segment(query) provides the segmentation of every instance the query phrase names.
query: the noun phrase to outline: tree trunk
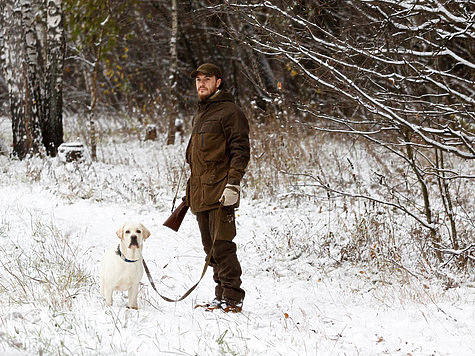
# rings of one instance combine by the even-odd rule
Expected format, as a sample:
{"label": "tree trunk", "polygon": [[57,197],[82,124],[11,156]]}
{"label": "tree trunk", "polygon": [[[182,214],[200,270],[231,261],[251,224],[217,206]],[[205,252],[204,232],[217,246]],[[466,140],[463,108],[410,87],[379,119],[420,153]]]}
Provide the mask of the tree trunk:
{"label": "tree trunk", "polygon": [[91,152],[91,158],[94,162],[97,158],[97,144],[96,140],[95,119],[95,108],[97,101],[97,77],[99,68],[99,64],[101,56],[103,43],[104,29],[102,25],[99,37],[99,42],[97,46],[96,59],[94,63],[92,76],[91,81],[91,103],[89,109],[90,140]]}
{"label": "tree trunk", "polygon": [[12,121],[13,143],[13,151],[21,160],[29,154],[41,154],[45,152],[52,157],[56,155],[58,146],[62,143],[63,134],[62,121],[62,73],[64,53],[64,43],[61,16],[61,0],[49,0],[47,10],[44,1],[38,0],[12,0],[1,3],[3,47],[2,52],[4,58],[3,69],[8,89],[10,105],[10,114]]}
{"label": "tree trunk", "polygon": [[[441,243],[439,236],[438,238],[437,232],[435,228],[435,224],[432,217],[432,212],[429,195],[429,190],[426,181],[421,173],[414,156],[414,152],[412,147],[410,144],[406,144],[406,150],[409,163],[415,174],[420,184],[421,188],[422,195],[424,202],[424,210],[426,218],[428,225],[432,226],[429,230],[432,242],[435,249],[435,253],[439,261],[442,262],[443,260],[441,252],[440,253]],[[410,142],[410,138],[406,135],[405,138],[406,142]]]}
{"label": "tree trunk", "polygon": [[19,1],[17,0],[4,3],[3,11],[4,51],[4,56],[3,69],[8,89],[13,138],[13,151],[21,160],[31,153],[38,153],[41,140],[40,122],[37,109],[38,107],[35,103],[34,90],[31,86],[39,82],[28,75],[30,71],[34,66],[34,61],[32,61],[31,44],[33,40],[31,37],[31,3],[27,1]]}
{"label": "tree trunk", "polygon": [[47,22],[46,47],[46,77],[45,75],[46,91],[45,114],[42,122],[43,142],[49,155],[56,156],[58,147],[63,141],[62,108],[62,91],[63,83],[62,78],[65,48],[62,5],[61,0],[49,0],[47,7],[47,14],[46,18]]}
{"label": "tree trunk", "polygon": [[173,145],[175,142],[176,129],[177,107],[177,47],[178,25],[178,19],[177,2],[176,0],[172,0],[172,7],[171,11],[172,25],[170,43],[170,87],[169,103],[168,107],[170,108],[168,114],[168,132],[167,145]]}
{"label": "tree trunk", "polygon": [[454,213],[452,200],[450,191],[448,183],[446,176],[444,158],[444,154],[442,150],[435,149],[435,161],[438,174],[437,173],[437,178],[441,199],[444,206],[445,211],[450,223],[450,227],[451,231],[450,235],[452,244],[452,248],[455,250],[459,249],[457,234],[457,230]]}

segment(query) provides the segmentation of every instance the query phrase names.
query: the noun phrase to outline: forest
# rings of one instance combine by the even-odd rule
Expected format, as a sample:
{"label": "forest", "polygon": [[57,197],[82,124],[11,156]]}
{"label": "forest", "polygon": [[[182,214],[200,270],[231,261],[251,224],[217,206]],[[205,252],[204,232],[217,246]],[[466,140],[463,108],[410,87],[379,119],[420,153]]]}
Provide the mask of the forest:
{"label": "forest", "polygon": [[[460,260],[473,259],[473,212],[457,196],[457,190],[473,185],[474,133],[474,1],[468,1],[352,1],[253,1],[241,3],[230,1],[69,1],[2,1],[1,53],[3,73],[0,83],[3,114],[11,116],[13,131],[13,154],[21,159],[32,153],[55,156],[59,146],[64,140],[62,119],[73,114],[84,116],[86,125],[82,134],[93,155],[96,149],[95,115],[121,116],[135,122],[137,127],[156,125],[160,133],[168,136],[167,144],[174,144],[176,131],[184,124],[187,133],[191,122],[183,119],[194,110],[193,82],[188,74],[201,63],[213,62],[222,67],[226,87],[246,111],[253,127],[254,139],[262,145],[271,145],[265,140],[270,132],[276,133],[284,146],[288,146],[295,136],[359,141],[371,147],[375,155],[389,156],[401,162],[401,174],[394,182],[393,175],[382,163],[369,179],[378,180],[378,197],[358,189],[347,189],[332,184],[310,170],[307,178],[330,194],[352,196],[391,206],[412,217],[425,229],[439,261],[456,251]],[[275,168],[295,175],[302,170],[290,170],[287,163],[274,161]],[[414,196],[422,198],[420,203],[413,200]]]}

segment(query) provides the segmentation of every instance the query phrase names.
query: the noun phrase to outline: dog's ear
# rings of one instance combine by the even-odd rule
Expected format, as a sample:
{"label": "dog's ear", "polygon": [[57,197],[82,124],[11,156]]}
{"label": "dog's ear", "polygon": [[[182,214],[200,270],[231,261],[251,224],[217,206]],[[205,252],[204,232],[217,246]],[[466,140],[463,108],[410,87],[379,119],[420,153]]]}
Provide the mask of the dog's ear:
{"label": "dog's ear", "polygon": [[122,226],[118,229],[116,233],[119,238],[122,239],[123,239],[123,233],[124,225]]}
{"label": "dog's ear", "polygon": [[142,224],[143,237],[145,241],[151,234],[149,230],[143,225]]}

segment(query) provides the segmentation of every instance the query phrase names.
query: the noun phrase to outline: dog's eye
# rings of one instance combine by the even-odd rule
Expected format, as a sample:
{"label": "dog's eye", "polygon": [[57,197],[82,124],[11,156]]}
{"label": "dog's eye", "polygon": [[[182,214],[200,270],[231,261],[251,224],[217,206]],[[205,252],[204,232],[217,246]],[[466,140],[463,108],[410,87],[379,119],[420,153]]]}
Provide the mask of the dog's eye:
{"label": "dog's eye", "polygon": [[126,230],[125,233],[128,234],[130,233],[130,230]]}
{"label": "dog's eye", "polygon": [[136,233],[140,234],[141,232],[141,230],[136,230]]}

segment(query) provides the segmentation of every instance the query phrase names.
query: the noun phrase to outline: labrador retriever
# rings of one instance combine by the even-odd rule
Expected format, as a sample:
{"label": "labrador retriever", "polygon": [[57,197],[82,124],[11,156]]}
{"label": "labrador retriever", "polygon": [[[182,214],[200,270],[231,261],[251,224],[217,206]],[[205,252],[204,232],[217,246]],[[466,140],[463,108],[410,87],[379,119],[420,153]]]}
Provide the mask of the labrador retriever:
{"label": "labrador retriever", "polygon": [[138,309],[137,299],[139,283],[144,273],[142,254],[143,242],[150,236],[150,232],[143,224],[135,222],[127,222],[116,233],[120,240],[119,244],[116,248],[106,251],[101,262],[100,271],[101,293],[104,298],[107,305],[111,307],[113,300],[112,295],[115,290],[123,291],[128,290],[128,308]]}

